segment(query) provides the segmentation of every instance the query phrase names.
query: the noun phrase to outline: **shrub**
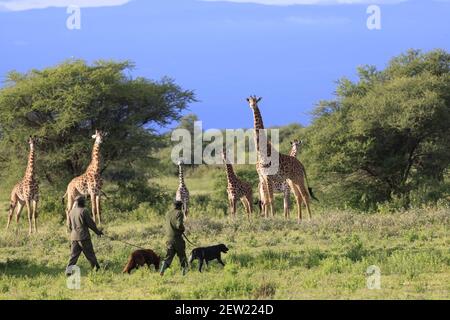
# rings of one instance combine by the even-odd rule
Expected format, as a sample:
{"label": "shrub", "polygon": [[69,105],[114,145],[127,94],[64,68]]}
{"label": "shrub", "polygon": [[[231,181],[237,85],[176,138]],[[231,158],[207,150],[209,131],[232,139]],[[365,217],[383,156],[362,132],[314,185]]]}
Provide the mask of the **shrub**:
{"label": "shrub", "polygon": [[347,237],[345,241],[343,242],[345,243],[344,248],[344,256],[348,258],[352,261],[354,262],[362,260],[363,257],[367,254],[367,250],[365,249],[362,240],[356,235],[351,236],[353,237]]}

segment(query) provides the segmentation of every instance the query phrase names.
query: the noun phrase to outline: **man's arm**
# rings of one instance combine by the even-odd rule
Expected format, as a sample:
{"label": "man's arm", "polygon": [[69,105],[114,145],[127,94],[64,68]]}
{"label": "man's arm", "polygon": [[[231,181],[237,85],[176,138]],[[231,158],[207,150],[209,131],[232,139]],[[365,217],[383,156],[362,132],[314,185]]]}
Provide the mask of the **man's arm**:
{"label": "man's arm", "polygon": [[86,225],[93,231],[98,235],[103,235],[103,232],[98,229],[95,222],[92,219],[85,209],[83,212],[83,219]]}

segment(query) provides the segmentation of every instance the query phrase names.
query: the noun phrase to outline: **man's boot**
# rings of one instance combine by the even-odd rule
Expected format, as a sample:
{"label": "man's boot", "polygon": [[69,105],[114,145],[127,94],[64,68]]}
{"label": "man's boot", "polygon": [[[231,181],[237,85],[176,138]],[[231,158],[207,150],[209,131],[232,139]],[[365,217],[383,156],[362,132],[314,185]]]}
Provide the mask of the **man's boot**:
{"label": "man's boot", "polygon": [[169,266],[166,262],[163,262],[163,263],[160,269],[160,276],[163,276],[165,271]]}
{"label": "man's boot", "polygon": [[188,266],[184,266],[182,269],[182,275],[185,276],[187,274],[188,270]]}

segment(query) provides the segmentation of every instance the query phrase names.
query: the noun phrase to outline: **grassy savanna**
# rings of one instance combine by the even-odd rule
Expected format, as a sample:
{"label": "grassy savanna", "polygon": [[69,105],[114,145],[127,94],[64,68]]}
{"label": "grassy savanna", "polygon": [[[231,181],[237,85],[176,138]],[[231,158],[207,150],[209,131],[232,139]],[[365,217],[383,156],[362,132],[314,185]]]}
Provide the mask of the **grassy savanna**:
{"label": "grassy savanna", "polygon": [[[391,214],[363,214],[333,211],[315,212],[314,220],[297,225],[293,219],[286,221],[280,217],[269,220],[255,217],[250,224],[241,214],[235,222],[225,218],[210,218],[195,211],[186,224],[190,239],[201,246],[224,242],[232,249],[224,256],[225,268],[214,262],[201,274],[194,268],[183,278],[177,259],[162,279],[156,271],[142,268],[128,276],[120,273],[132,248],[116,241],[95,238],[94,242],[100,262],[107,269],[90,273],[87,261],[81,256],[79,264],[82,270],[81,290],[67,290],[64,269],[69,253],[69,242],[64,228],[58,220],[49,218],[41,221],[39,234],[28,237],[23,220],[17,233],[2,231],[0,235],[0,291],[2,299],[213,299],[259,298],[290,299],[449,299],[450,295],[449,209],[423,209]],[[156,250],[160,255],[164,252],[163,217],[146,214],[143,210],[107,222],[105,230],[111,237]],[[381,290],[369,290],[366,286],[366,270],[371,264],[381,268]]]}

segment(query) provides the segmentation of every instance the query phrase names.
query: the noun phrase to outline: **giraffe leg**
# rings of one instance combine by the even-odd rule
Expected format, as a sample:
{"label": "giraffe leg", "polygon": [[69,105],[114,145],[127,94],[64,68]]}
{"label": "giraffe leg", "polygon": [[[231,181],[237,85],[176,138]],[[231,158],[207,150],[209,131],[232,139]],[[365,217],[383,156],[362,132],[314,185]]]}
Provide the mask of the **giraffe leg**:
{"label": "giraffe leg", "polygon": [[259,207],[260,211],[260,215],[261,217],[264,213],[264,189],[262,183],[260,182],[258,186],[259,197],[260,203]]}
{"label": "giraffe leg", "polygon": [[236,213],[236,208],[237,204],[236,203],[236,199],[232,199],[232,203],[231,207],[232,213],[232,218],[235,219]]}
{"label": "giraffe leg", "polygon": [[96,198],[96,208],[98,219],[99,225],[101,225],[101,202],[100,195],[97,195]]}
{"label": "giraffe leg", "polygon": [[17,200],[13,201],[11,201],[10,208],[8,214],[8,219],[6,229],[7,230],[9,229],[10,223],[12,219],[14,212],[15,209],[17,205]]}
{"label": "giraffe leg", "polygon": [[35,233],[37,233],[37,224],[36,220],[37,216],[37,200],[33,200],[32,203],[32,212],[33,228]]}
{"label": "giraffe leg", "polygon": [[231,217],[232,214],[232,207],[233,205],[231,197],[229,195],[228,199],[229,207],[229,211]]}
{"label": "giraffe leg", "polygon": [[19,231],[19,224],[20,216],[25,204],[26,203],[22,202],[19,200],[17,205],[16,208],[16,231],[15,229],[16,235]]}
{"label": "giraffe leg", "polygon": [[66,217],[66,226],[69,227],[69,214],[72,208],[74,200],[74,198],[71,193],[68,192],[67,195],[67,200]]}
{"label": "giraffe leg", "polygon": [[243,205],[245,213],[247,213],[247,217],[250,218],[249,210],[250,212],[249,206],[247,200],[246,196],[245,198],[244,196],[242,199],[241,197],[241,202]]}
{"label": "giraffe leg", "polygon": [[301,183],[297,183],[296,185],[303,200],[305,204],[308,215],[308,219],[311,220],[312,217],[309,204],[310,200],[308,191],[306,189],[304,184],[300,182]]}
{"label": "giraffe leg", "polygon": [[249,212],[249,216],[251,219],[253,212],[253,196],[251,192],[250,190],[250,192],[247,196],[246,198],[248,205]]}
{"label": "giraffe leg", "polygon": [[96,207],[96,195],[92,193],[90,196],[91,200],[91,204],[92,216],[94,222],[97,223],[96,214],[97,210]]}
{"label": "giraffe leg", "polygon": [[294,192],[295,198],[296,198],[297,210],[297,223],[300,223],[302,219],[301,204],[301,200],[302,198],[300,193],[298,189],[294,183],[290,180],[288,180],[291,188]]}
{"label": "giraffe leg", "polygon": [[244,213],[248,212],[247,211],[247,205],[243,198],[241,198],[240,201],[244,209]]}
{"label": "giraffe leg", "polygon": [[290,210],[290,191],[288,187],[286,187],[286,189],[284,191],[284,197],[283,201],[284,207],[284,213],[285,219],[287,219],[289,218]]}
{"label": "giraffe leg", "polygon": [[32,233],[32,210],[30,200],[27,199],[25,203],[26,203],[28,217],[29,227],[29,235],[33,234]]}
{"label": "giraffe leg", "polygon": [[263,206],[264,212],[264,217],[267,218],[268,218],[268,214],[269,206],[271,207],[270,203],[268,186],[267,179],[265,178],[263,178],[262,185],[262,189],[264,196]]}
{"label": "giraffe leg", "polygon": [[269,204],[270,210],[270,215],[273,219],[274,215],[274,201],[273,186],[272,182],[268,179],[270,178],[266,178],[267,187]]}
{"label": "giraffe leg", "polygon": [[16,224],[18,224],[19,223],[20,215],[23,209],[24,205],[24,203],[19,202],[17,206],[16,213]]}

